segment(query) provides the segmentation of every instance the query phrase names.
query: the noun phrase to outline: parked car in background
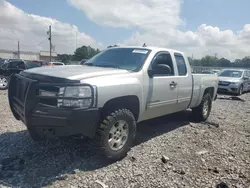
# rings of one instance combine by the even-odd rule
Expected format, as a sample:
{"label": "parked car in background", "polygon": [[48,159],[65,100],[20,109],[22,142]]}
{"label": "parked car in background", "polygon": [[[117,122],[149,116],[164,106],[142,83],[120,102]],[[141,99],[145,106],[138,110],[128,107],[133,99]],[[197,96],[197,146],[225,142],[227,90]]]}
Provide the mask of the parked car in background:
{"label": "parked car in background", "polygon": [[210,72],[213,72],[214,74],[218,74],[222,71],[220,70],[215,69]]}
{"label": "parked car in background", "polygon": [[9,59],[0,64],[0,90],[4,90],[8,88],[9,83],[9,79],[11,75],[18,73],[19,73],[24,70],[27,69],[38,67],[42,66],[41,65],[41,64],[36,62],[30,61],[21,60],[17,59]]}
{"label": "parked car in background", "polygon": [[80,61],[80,65],[82,65],[87,61],[89,60],[87,59],[83,59]]}
{"label": "parked car in background", "polygon": [[216,74],[214,72],[210,71],[203,71],[200,73],[205,74]]}
{"label": "parked car in background", "polygon": [[49,62],[49,66],[64,66],[65,64],[61,62]]}
{"label": "parked car in background", "polygon": [[45,64],[41,67],[45,68],[43,67],[54,66],[64,66],[65,64],[61,62],[48,62],[44,63]]}
{"label": "parked car in background", "polygon": [[109,48],[101,52],[82,65],[78,65],[60,66],[52,68],[30,69],[11,77],[9,92],[9,101],[12,112],[16,119],[24,122],[32,138],[36,140],[77,135],[81,135],[96,139],[100,149],[108,158],[116,160],[123,158],[133,145],[135,139],[137,122],[138,122],[181,111],[191,108],[195,118],[200,121],[204,121],[209,117],[213,102],[217,94],[218,82],[218,76],[214,74],[207,75],[203,74],[192,74],[190,65],[186,56],[181,52],[169,49],[152,47],[119,47],[117,48]]}
{"label": "parked car in background", "polygon": [[218,92],[223,92],[232,93],[238,95],[242,95],[243,92],[247,92],[250,91],[250,70],[238,69],[226,69],[219,73],[219,81]]}
{"label": "parked car in background", "polygon": [[7,60],[8,59],[0,58],[0,67],[1,65],[1,64],[5,63]]}
{"label": "parked car in background", "polygon": [[41,67],[46,66],[50,65],[49,64],[49,62],[41,60],[32,60],[31,62],[35,63]]}

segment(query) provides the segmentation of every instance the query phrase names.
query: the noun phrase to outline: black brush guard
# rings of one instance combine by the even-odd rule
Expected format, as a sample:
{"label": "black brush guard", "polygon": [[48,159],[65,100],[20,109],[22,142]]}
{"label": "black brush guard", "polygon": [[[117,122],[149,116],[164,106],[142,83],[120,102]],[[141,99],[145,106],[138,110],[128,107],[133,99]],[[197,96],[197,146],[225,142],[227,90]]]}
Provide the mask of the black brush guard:
{"label": "black brush guard", "polygon": [[[14,116],[17,120],[21,120],[27,127],[31,126],[44,127],[53,127],[59,131],[57,132],[64,132],[59,134],[67,136],[77,133],[82,134],[86,136],[93,137],[99,120],[99,109],[93,107],[95,103],[94,96],[90,97],[83,97],[79,98],[58,96],[39,96],[39,88],[48,87],[52,87],[56,86],[60,87],[73,86],[89,86],[94,94],[94,90],[92,86],[88,84],[83,84],[76,81],[77,83],[68,82],[60,83],[43,83],[20,74],[16,74],[11,77],[9,87],[8,93],[9,103],[11,110]],[[92,99],[92,103],[90,109],[70,108],[66,108],[48,105],[40,103],[40,99]],[[43,114],[44,111],[50,113],[46,114]],[[59,130],[60,126],[61,130]]]}

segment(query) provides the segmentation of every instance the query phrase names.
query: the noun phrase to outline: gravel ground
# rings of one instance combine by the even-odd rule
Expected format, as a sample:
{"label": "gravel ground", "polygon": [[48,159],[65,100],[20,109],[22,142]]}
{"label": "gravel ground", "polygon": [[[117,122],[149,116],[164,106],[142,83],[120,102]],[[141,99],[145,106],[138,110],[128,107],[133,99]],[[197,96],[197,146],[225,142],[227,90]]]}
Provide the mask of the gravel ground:
{"label": "gravel ground", "polygon": [[213,105],[213,109],[210,118],[207,123],[194,123],[188,111],[144,122],[138,125],[138,134],[135,146],[131,150],[126,158],[113,164],[109,163],[95,154],[95,150],[91,145],[91,141],[71,140],[65,140],[52,143],[44,143],[36,144],[30,138],[24,126],[21,122],[15,120],[9,109],[6,91],[0,91],[0,187],[73,187],[108,188],[113,187],[117,188],[142,187],[200,187],[204,188],[209,187],[227,187],[250,188],[250,94],[245,94],[241,98],[246,101],[232,100],[226,100],[229,98],[219,98]]}

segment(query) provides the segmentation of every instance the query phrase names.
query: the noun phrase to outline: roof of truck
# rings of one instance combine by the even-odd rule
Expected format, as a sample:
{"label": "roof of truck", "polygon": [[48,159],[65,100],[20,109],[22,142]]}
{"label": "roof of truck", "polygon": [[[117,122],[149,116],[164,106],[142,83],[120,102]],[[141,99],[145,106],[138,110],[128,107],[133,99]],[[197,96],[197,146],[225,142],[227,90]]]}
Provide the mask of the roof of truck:
{"label": "roof of truck", "polygon": [[120,46],[116,47],[111,47],[114,48],[133,48],[144,49],[153,50],[151,51],[155,50],[159,51],[163,50],[166,51],[170,51],[183,54],[183,52],[173,49],[163,48],[162,47],[150,46],[142,47],[144,46]]}

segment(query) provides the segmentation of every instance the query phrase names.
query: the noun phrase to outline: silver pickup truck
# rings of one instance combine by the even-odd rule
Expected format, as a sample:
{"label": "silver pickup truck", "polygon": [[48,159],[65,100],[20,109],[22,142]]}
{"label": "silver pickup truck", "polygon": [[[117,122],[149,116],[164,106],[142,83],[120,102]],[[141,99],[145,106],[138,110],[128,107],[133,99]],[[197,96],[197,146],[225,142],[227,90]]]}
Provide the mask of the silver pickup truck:
{"label": "silver pickup truck", "polygon": [[101,151],[109,158],[116,160],[125,156],[133,144],[136,134],[136,126],[138,122],[185,110],[190,108],[198,120],[203,121],[207,119],[210,113],[213,101],[215,100],[218,86],[218,78],[216,74],[212,75],[202,74],[191,74],[191,69],[188,60],[182,52],[163,48],[151,47],[117,47],[104,50],[86,62],[82,65],[56,66],[45,68],[36,68],[24,71],[11,77],[8,94],[10,107],[16,119],[24,122],[33,140],[46,139],[53,137],[61,137],[77,135],[82,135],[90,138],[94,138],[100,146]]}

